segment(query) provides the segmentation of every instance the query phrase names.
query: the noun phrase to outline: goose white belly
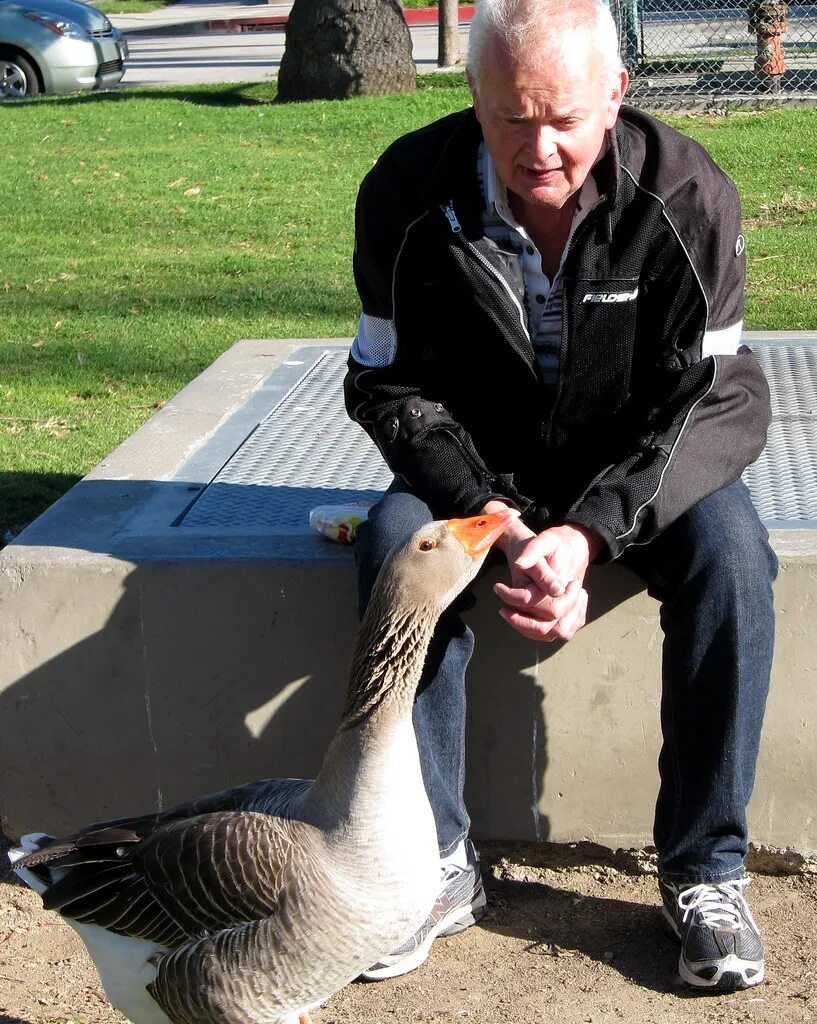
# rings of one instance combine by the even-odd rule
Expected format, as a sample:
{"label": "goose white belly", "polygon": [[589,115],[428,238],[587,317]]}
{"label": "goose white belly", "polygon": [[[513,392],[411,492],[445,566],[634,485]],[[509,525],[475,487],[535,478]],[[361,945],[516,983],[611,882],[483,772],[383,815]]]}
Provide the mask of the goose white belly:
{"label": "goose white belly", "polygon": [[[104,990],[111,1003],[135,1024],[172,1024],[145,988],[156,977],[157,969],[151,958],[166,953],[167,948],[145,940],[120,935],[101,927],[64,918],[82,940],[97,970]],[[46,887],[32,872],[24,869],[15,869],[18,876],[34,891],[42,894]],[[41,833],[22,836],[20,846],[21,851],[30,852],[36,850],[36,840],[44,838]],[[53,873],[55,883],[66,872],[58,867]],[[22,855],[13,849],[9,854],[12,864]]]}

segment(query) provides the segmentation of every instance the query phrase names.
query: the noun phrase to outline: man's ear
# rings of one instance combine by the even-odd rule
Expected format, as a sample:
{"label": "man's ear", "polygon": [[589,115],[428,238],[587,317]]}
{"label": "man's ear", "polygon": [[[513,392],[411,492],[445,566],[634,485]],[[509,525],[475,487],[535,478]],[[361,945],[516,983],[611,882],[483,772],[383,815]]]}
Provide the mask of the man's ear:
{"label": "man's ear", "polygon": [[477,118],[481,122],[478,96],[478,92],[473,74],[471,68],[466,68],[466,76],[468,85],[472,96],[472,100]]}
{"label": "man's ear", "polygon": [[616,78],[613,87],[610,98],[608,117],[605,126],[607,130],[612,129],[615,124],[620,106],[623,101],[625,95],[629,84],[629,76],[626,69],[622,69]]}

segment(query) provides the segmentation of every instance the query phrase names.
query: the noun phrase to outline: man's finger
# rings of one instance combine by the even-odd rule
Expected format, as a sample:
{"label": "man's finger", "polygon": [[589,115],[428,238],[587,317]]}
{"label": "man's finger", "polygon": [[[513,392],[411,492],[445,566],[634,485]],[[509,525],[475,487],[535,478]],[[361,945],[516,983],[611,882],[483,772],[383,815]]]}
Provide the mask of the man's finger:
{"label": "man's finger", "polygon": [[565,589],[564,594],[559,597],[550,600],[550,611],[554,617],[560,620],[572,612],[581,598],[582,593],[584,593],[582,586],[577,580],[572,580]]}
{"label": "man's finger", "polygon": [[557,622],[548,638],[570,640],[585,625],[588,602],[587,592],[582,590],[573,609]]}
{"label": "man's finger", "polygon": [[[505,604],[517,609],[540,612],[544,610],[549,612],[553,599],[538,587],[532,584],[522,587],[511,587],[498,581],[493,588],[494,592]],[[547,617],[559,617],[550,615]]]}
{"label": "man's finger", "polygon": [[556,551],[558,545],[553,535],[546,532],[535,536],[526,542],[522,552],[515,557],[513,564],[516,568],[530,578],[546,593],[553,598],[559,596],[564,592],[565,582],[546,560]]}
{"label": "man's finger", "polygon": [[512,609],[501,608],[498,613],[509,625],[526,638],[537,641],[546,641],[550,631],[556,624],[556,620],[541,620]]}
{"label": "man's finger", "polygon": [[551,597],[559,597],[565,592],[565,583],[554,571],[543,558],[529,566],[523,566],[518,558],[514,564],[520,569],[545,593]]}

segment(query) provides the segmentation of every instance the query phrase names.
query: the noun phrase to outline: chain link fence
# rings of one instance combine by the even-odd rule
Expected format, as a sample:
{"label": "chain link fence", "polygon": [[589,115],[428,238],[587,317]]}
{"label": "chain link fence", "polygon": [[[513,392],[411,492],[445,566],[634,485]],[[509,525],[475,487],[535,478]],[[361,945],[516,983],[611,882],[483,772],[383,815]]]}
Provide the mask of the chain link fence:
{"label": "chain link fence", "polygon": [[619,28],[622,56],[631,74],[630,101],[653,107],[711,107],[737,103],[755,106],[773,103],[817,103],[817,0],[796,4],[766,0],[739,3],[734,0],[715,0],[702,4],[684,0],[607,0]]}

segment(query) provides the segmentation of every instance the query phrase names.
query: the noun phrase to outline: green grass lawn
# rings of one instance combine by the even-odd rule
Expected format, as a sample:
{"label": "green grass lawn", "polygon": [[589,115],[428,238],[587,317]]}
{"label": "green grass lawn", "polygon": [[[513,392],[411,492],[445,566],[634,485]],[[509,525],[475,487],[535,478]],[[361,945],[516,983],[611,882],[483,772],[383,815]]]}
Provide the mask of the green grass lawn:
{"label": "green grass lawn", "polygon": [[[123,92],[6,105],[3,118],[15,170],[6,180],[0,232],[7,258],[0,289],[0,533],[18,530],[232,343],[246,337],[327,337],[352,335],[359,309],[350,268],[353,204],[358,182],[383,148],[396,136],[468,103],[461,76],[426,76],[417,95],[327,103],[275,106],[273,84]],[[744,197],[750,273],[747,325],[756,328],[815,328],[817,283],[817,186],[815,113],[807,109],[673,119],[673,123],[701,141],[737,181]]]}

